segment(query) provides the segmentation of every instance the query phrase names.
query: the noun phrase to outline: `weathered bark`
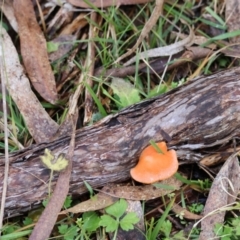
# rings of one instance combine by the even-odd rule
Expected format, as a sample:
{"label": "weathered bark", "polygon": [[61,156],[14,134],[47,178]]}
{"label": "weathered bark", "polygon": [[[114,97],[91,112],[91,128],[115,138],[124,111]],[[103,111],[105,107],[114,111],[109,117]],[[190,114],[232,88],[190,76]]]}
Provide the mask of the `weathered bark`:
{"label": "weathered bark", "polygon": [[[240,136],[240,68],[232,69],[194,80],[157,98],[147,100],[127,108],[114,115],[109,116],[92,126],[78,130],[76,134],[76,145],[73,160],[73,169],[70,190],[70,194],[87,192],[82,180],[87,181],[92,187],[100,187],[109,182],[124,181],[130,177],[129,172],[130,168],[134,166],[142,149],[148,145],[151,138],[157,141],[171,138],[169,146],[178,150],[179,158],[198,161],[205,153],[204,149],[217,146],[226,145],[233,136]],[[49,177],[49,170],[43,167],[38,156],[42,155],[46,147],[56,154],[68,152],[69,136],[47,144],[40,144],[11,155],[11,159],[6,206],[7,215],[12,215],[29,209],[44,199],[47,194],[47,184]],[[3,181],[3,158],[0,158],[0,180]],[[56,180],[56,174],[53,184]]]}

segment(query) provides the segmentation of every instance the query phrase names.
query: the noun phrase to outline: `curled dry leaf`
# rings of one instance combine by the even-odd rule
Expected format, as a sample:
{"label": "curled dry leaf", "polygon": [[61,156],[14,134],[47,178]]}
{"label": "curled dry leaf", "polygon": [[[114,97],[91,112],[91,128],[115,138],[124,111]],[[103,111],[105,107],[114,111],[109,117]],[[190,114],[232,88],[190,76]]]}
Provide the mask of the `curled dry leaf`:
{"label": "curled dry leaf", "polygon": [[1,10],[4,14],[5,16],[8,20],[12,28],[17,32],[18,30],[18,26],[17,21],[14,14],[13,5],[13,0],[9,0],[7,1],[1,0],[0,2],[0,6]]}
{"label": "curled dry leaf", "polygon": [[60,212],[60,214],[65,214],[70,212],[73,213],[80,213],[90,211],[94,211],[98,210],[103,209],[111,205],[119,199],[103,193],[98,193],[93,197],[86,201],[80,203],[71,208],[65,210]]}
{"label": "curled dry leaf", "polygon": [[[200,240],[211,239],[216,237],[213,230],[216,223],[224,223],[225,211],[221,211],[220,209],[226,205],[234,202],[238,194],[240,186],[240,182],[239,165],[238,160],[236,154],[232,154],[226,161],[216,177],[214,181],[210,190],[206,204],[204,210],[204,216],[210,215],[206,217],[201,221],[201,229]],[[229,182],[234,187],[234,191],[232,191]],[[215,213],[218,209],[219,211]]]}
{"label": "curled dry leaf", "polygon": [[[228,28],[228,32],[235,31],[235,30],[239,30],[240,20],[239,15],[239,11],[240,3],[239,1],[229,0],[227,1],[226,2],[226,9],[225,14],[226,24]],[[229,41],[232,43],[239,43],[240,39],[240,38],[239,34],[238,36],[230,38]],[[239,51],[239,46],[237,46],[238,49]]]}
{"label": "curled dry leaf", "polygon": [[[74,18],[70,23],[65,25],[61,31],[60,33],[60,37],[62,35],[78,35],[78,34],[81,30],[82,29],[87,25],[88,25],[87,16],[89,15],[86,13],[80,13],[79,15],[74,17]],[[53,25],[54,27],[56,26],[54,25]]]}
{"label": "curled dry leaf", "polygon": [[49,141],[49,138],[57,131],[58,127],[57,123],[53,121],[44,109],[32,91],[30,85],[29,81],[25,75],[22,67],[19,61],[18,54],[10,38],[4,28],[1,29],[2,37],[2,45],[4,53],[4,56],[1,55],[1,62],[5,64],[4,67],[7,78],[7,88],[10,94],[20,111],[23,116],[29,131],[32,136],[37,143],[45,142]]}
{"label": "curled dry leaf", "polygon": [[153,185],[132,186],[128,186],[113,184],[105,186],[101,191],[102,192],[114,197],[122,198],[130,200],[148,200],[157,198],[161,196],[163,196],[172,192],[179,189],[182,184],[182,182],[173,177],[170,178],[159,183],[160,187],[157,187]]}
{"label": "curled dry leaf", "polygon": [[75,213],[99,210],[104,208],[112,204],[120,198],[137,201],[142,200],[147,200],[154,199],[172,192],[179,189],[182,183],[174,177],[168,179],[160,182],[162,184],[171,187],[171,189],[158,188],[152,185],[138,186],[127,186],[115,184],[110,184],[106,186],[97,194],[93,198],[79,204],[73,207],[63,211],[60,213],[62,214],[70,212]]}
{"label": "curled dry leaf", "polygon": [[32,1],[28,0],[15,0],[13,5],[14,7],[14,11],[18,24],[19,34],[21,46],[21,53],[26,70],[31,81],[34,87],[41,96],[46,100],[54,104],[57,100],[57,93],[55,81],[54,77],[48,58],[46,43],[44,36],[36,20],[34,11]]}

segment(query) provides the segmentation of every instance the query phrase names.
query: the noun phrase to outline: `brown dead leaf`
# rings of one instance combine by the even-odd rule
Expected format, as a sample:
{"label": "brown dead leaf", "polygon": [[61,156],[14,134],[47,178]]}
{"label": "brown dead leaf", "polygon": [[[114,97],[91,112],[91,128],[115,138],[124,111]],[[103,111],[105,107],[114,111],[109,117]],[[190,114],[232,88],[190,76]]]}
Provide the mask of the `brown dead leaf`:
{"label": "brown dead leaf", "polygon": [[60,212],[60,214],[65,214],[70,212],[73,213],[80,213],[90,211],[94,211],[98,210],[103,209],[109,206],[118,200],[118,198],[115,198],[103,193],[99,193],[95,195],[95,196],[88,200],[80,203],[71,208],[65,210]]}
{"label": "brown dead leaf", "polygon": [[47,50],[46,45],[46,41],[42,32],[36,20],[32,1],[28,0],[14,0],[13,6],[15,15],[18,23],[19,34],[21,46],[21,53],[26,70],[31,81],[34,87],[41,96],[46,100],[54,104],[57,100],[57,94],[55,81],[54,77],[48,58]]}
{"label": "brown dead leaf", "polygon": [[231,181],[232,187],[231,189],[231,186],[228,190],[229,193],[228,198],[228,204],[233,203],[235,201],[240,189],[240,171],[239,162],[237,157],[236,156],[229,171],[229,180]]}
{"label": "brown dead leaf", "polygon": [[225,48],[220,52],[224,53],[225,56],[227,56],[235,58],[240,58],[240,43],[235,44],[237,45],[230,46],[227,48],[225,50]]}
{"label": "brown dead leaf", "polygon": [[[209,194],[204,210],[204,216],[210,215],[206,217],[201,221],[201,229],[202,229],[199,240],[211,239],[216,237],[213,231],[215,223],[224,223],[225,211],[220,211],[214,214],[210,214],[211,213],[222,207],[235,201],[237,195],[239,190],[240,181],[239,166],[238,160],[236,154],[232,154],[227,160],[219,172],[214,181],[210,190]],[[234,191],[232,191],[229,182],[234,187]]]}
{"label": "brown dead leaf", "polygon": [[97,190],[101,192],[97,194],[92,198],[73,207],[63,211],[59,214],[64,214],[69,212],[76,213],[82,212],[99,210],[104,208],[116,202],[120,197],[125,199],[138,201],[139,200],[148,200],[156,198],[167,194],[179,189],[182,183],[174,177],[161,182],[161,184],[172,187],[171,191],[162,188],[158,188],[152,185],[136,186],[127,186],[115,184],[110,184],[106,186],[101,190]]}
{"label": "brown dead leaf", "polygon": [[45,142],[49,141],[50,137],[57,131],[58,127],[57,123],[53,121],[45,110],[40,103],[31,89],[29,81],[25,75],[22,67],[19,61],[18,54],[12,42],[5,29],[3,28],[1,29],[2,39],[2,45],[4,56],[1,56],[1,61],[4,65],[5,74],[7,77],[7,88],[10,94],[20,111],[23,116],[29,131],[32,136],[37,143]]}
{"label": "brown dead leaf", "polygon": [[[114,197],[122,198],[130,200],[147,200],[154,199],[172,192],[179,189],[182,184],[182,182],[181,182],[174,177],[173,177],[166,180],[160,182],[161,185],[165,185],[161,188],[160,186],[159,188],[153,185],[133,186],[128,186],[115,184],[111,184],[104,187],[101,191],[102,192]],[[166,189],[168,185],[169,189]]]}
{"label": "brown dead leaf", "polygon": [[80,13],[79,15],[74,18],[72,22],[65,26],[64,27],[60,34],[61,35],[68,35],[78,32],[88,24],[88,22],[86,18],[86,16],[89,14],[84,13]]}
{"label": "brown dead leaf", "polygon": [[13,5],[13,0],[9,0],[7,1],[1,0],[0,2],[0,6],[1,10],[4,14],[5,16],[8,20],[12,28],[17,32],[18,30],[18,25],[14,14]]}
{"label": "brown dead leaf", "polygon": [[[226,24],[228,28],[228,32],[235,31],[235,30],[239,30],[240,26],[240,22],[239,13],[240,2],[238,1],[233,0],[230,0],[226,1],[226,9],[225,14]],[[230,38],[229,41],[232,43],[236,43],[240,42],[240,37],[238,34],[238,36]],[[239,48],[238,46],[237,48]]]}

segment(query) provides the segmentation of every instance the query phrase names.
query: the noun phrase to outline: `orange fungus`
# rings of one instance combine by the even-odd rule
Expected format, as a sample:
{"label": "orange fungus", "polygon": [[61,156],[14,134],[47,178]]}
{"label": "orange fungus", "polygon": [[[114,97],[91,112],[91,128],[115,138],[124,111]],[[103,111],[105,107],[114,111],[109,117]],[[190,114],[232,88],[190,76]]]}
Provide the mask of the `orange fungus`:
{"label": "orange fungus", "polygon": [[165,142],[158,142],[160,143],[156,143],[160,149],[163,153],[160,153],[151,145],[144,149],[140,156],[139,162],[138,163],[135,167],[130,170],[130,173],[133,179],[137,181],[142,183],[149,184],[162,180],[164,180],[171,177],[172,176],[177,172],[178,168],[178,164],[177,155],[175,150],[167,150],[167,147]]}

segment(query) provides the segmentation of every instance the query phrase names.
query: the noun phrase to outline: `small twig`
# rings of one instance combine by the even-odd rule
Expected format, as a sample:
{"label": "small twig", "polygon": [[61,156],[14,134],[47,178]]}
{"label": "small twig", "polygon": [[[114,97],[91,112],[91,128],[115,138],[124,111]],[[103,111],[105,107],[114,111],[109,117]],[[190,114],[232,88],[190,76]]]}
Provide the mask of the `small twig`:
{"label": "small twig", "polygon": [[[7,78],[6,73],[4,70],[4,50],[3,41],[0,42],[2,42],[1,46],[0,59],[1,75],[2,91],[3,114],[4,124],[4,138],[5,160],[4,177],[2,195],[1,201],[0,220],[0,236],[3,224],[4,211],[6,198],[8,184],[9,164],[9,153],[8,136],[7,117],[7,113],[6,94],[6,90]],[[1,35],[1,31],[0,29],[0,33]]]}
{"label": "small twig", "polygon": [[[88,50],[86,59],[86,63],[87,69],[86,69],[88,76],[86,80],[86,82],[90,88],[91,86],[92,88],[93,84],[92,77],[94,72],[95,58],[95,44],[93,40],[91,39],[94,39],[97,33],[97,28],[92,24],[90,24],[89,31],[89,35]],[[91,120],[92,114],[93,99],[92,99],[91,95],[87,89],[86,87],[85,92],[85,100],[84,117],[84,121],[83,119],[84,125],[88,123]],[[91,15],[90,20],[91,18],[91,22],[96,22],[97,18],[97,14],[96,12],[92,12]]]}

